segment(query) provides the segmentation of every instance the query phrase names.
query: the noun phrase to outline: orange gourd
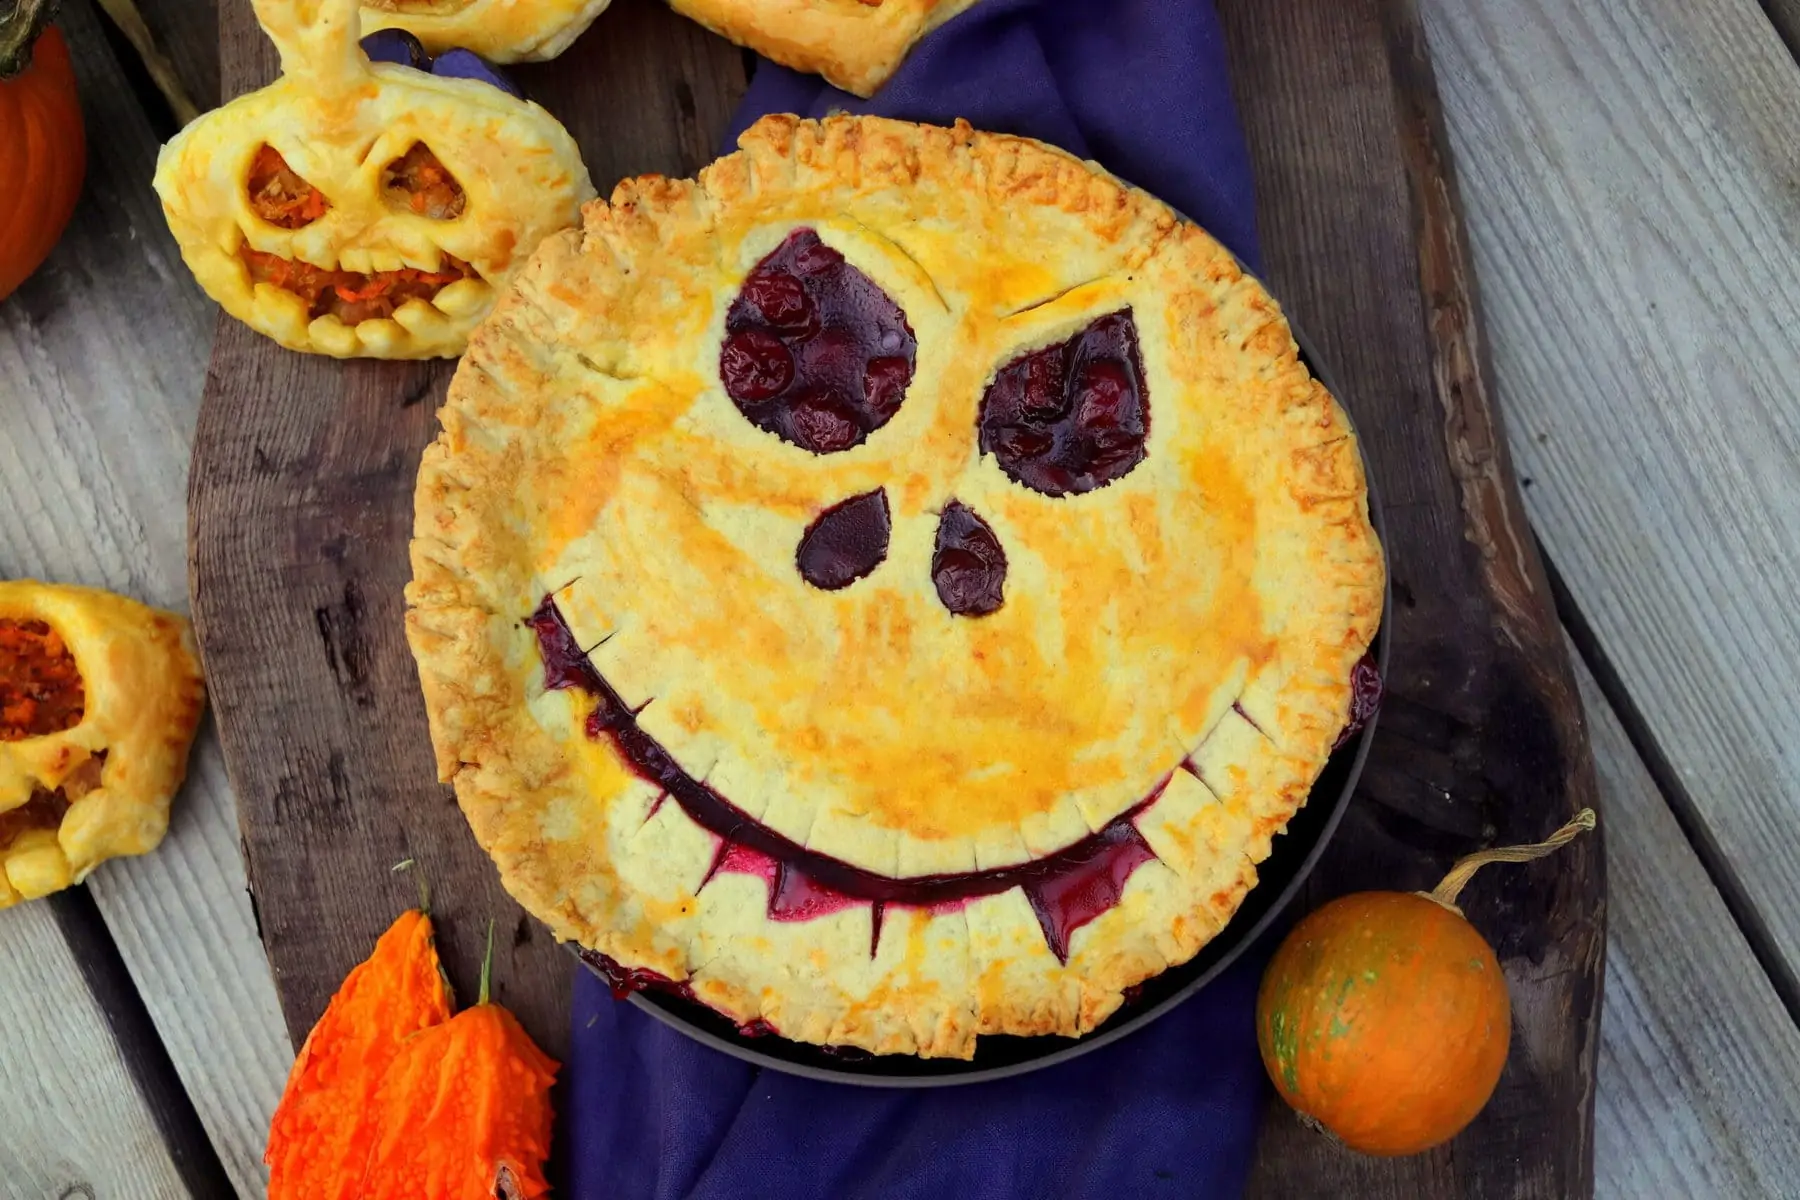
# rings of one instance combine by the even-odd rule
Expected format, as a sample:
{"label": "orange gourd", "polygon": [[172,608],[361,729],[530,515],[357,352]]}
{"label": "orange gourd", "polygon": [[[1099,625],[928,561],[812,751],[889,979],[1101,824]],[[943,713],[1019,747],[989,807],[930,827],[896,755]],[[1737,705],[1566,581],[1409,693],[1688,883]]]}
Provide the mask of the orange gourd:
{"label": "orange gourd", "polygon": [[1296,1110],[1355,1150],[1383,1156],[1414,1154],[1448,1140],[1467,1126],[1484,1107],[1501,1077],[1510,1044],[1510,1002],[1504,975],[1491,947],[1454,904],[1473,872],[1491,861],[1525,862],[1553,851],[1596,823],[1592,811],[1586,809],[1544,843],[1482,852],[1459,861],[1433,893],[1365,892],[1338,898],[1305,917],[1287,936],[1265,972],[1257,1003],[1257,1034],[1263,1061],[1279,1093]]}
{"label": "orange gourd", "polygon": [[6,183],[0,190],[0,301],[13,292],[48,256],[73,214],[85,173],[86,147],[78,95],[68,48],[59,30],[47,27],[57,0],[0,0],[0,180]]}
{"label": "orange gourd", "polygon": [[371,1117],[390,1068],[407,1039],[451,1020],[451,994],[440,965],[428,916],[420,909],[404,913],[379,940],[371,956],[351,972],[302,1046],[272,1122],[265,1160],[271,1169],[270,1200],[360,1200],[365,1166],[376,1135]]}
{"label": "orange gourd", "polygon": [[492,924],[477,1005],[406,1041],[390,1068],[383,1086],[360,1200],[537,1200],[550,1192],[542,1167],[549,1156],[553,1119],[550,1091],[559,1065],[542,1052],[508,1011],[491,1002]]}

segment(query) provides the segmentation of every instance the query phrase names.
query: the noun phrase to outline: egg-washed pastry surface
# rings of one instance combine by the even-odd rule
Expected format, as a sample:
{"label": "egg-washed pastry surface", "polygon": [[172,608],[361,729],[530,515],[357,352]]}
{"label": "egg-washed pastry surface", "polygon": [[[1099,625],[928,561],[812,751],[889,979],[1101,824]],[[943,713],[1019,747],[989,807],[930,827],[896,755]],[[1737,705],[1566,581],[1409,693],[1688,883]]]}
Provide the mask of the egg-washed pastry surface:
{"label": "egg-washed pastry surface", "polygon": [[872,95],[897,70],[915,44],[933,29],[974,5],[978,0],[669,0],[673,8],[727,38],[785,66],[821,75],[831,84],[864,98]]}
{"label": "egg-washed pastry surface", "polygon": [[185,776],[187,758],[204,706],[204,688],[188,622],[179,616],[101,590],[28,581],[0,581],[0,909],[77,884],[108,858],[146,853],[160,842],[167,828],[171,800]]}
{"label": "egg-washed pastry surface", "polygon": [[202,287],[232,315],[291,349],[345,357],[422,358],[458,355],[497,294],[545,235],[573,224],[593,189],[573,140],[547,111],[478,80],[445,77],[390,63],[371,63],[359,47],[357,0],[257,0],[257,14],[282,51],[283,75],[276,82],[201,117],[176,136],[160,154],[154,183],[184,258]]}
{"label": "egg-washed pastry surface", "polygon": [[1352,677],[1380,620],[1384,577],[1356,441],[1338,404],[1304,369],[1277,305],[1209,235],[1091,165],[1034,141],[871,118],[765,118],[695,180],[630,180],[542,246],[471,343],[419,471],[408,619],[440,769],[512,893],[560,937],[587,946],[621,983],[676,987],[751,1028],[878,1052],[969,1057],[980,1034],[1083,1034],[1109,1017],[1130,987],[1192,957],[1230,918],[1351,718]]}
{"label": "egg-washed pastry surface", "polygon": [[363,5],[362,22],[365,32],[394,27],[415,34],[433,54],[453,48],[466,48],[494,62],[543,61],[559,56],[607,7],[611,0],[373,0]]}

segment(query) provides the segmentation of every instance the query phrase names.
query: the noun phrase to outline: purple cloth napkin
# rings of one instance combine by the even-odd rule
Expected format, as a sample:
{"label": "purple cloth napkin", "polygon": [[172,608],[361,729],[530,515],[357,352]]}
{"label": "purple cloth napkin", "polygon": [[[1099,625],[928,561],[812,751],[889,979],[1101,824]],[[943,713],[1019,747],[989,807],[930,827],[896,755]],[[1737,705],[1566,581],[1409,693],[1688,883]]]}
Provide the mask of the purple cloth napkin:
{"label": "purple cloth napkin", "polygon": [[[852,1197],[991,1200],[1049,1197],[1236,1197],[1243,1191],[1267,1088],[1254,1041],[1252,1006],[1267,945],[1256,948],[1194,998],[1144,1031],[1066,1064],[1005,1081],[922,1091],[872,1089],[814,1082],[751,1066],[690,1041],[609,994],[605,985],[583,971],[576,985],[571,1053],[565,1076],[566,1193],[577,1200],[847,1200]],[[782,67],[760,64],[731,136],[766,112],[866,112],[943,124],[963,116],[979,128],[1030,135],[1097,161],[1203,224],[1253,267],[1258,261],[1249,162],[1227,83],[1222,39],[1210,0],[986,0],[927,37],[880,94],[866,102]]]}

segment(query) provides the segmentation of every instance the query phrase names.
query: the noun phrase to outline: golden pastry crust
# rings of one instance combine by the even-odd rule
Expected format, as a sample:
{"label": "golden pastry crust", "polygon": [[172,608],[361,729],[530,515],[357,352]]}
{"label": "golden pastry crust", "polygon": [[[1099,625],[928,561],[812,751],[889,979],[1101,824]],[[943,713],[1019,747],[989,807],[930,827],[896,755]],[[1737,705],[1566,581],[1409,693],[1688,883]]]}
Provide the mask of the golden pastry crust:
{"label": "golden pastry crust", "polygon": [[204,706],[204,687],[189,624],[184,618],[103,590],[26,581],[0,581],[0,620],[46,624],[73,657],[85,693],[82,716],[69,728],[0,743],[0,825],[36,798],[59,793],[70,803],[54,828],[32,823],[0,845],[0,908],[81,882],[101,861],[154,850],[166,831],[171,801],[185,776],[187,758]]}
{"label": "golden pastry crust", "polygon": [[[595,195],[575,142],[548,112],[479,81],[440,77],[396,65],[369,62],[358,47],[357,0],[315,0],[303,10],[290,0],[258,0],[258,16],[283,52],[283,77],[190,123],[160,151],[154,184],[184,260],[204,290],[233,316],[290,349],[339,357],[424,358],[457,356],[498,293],[544,236],[577,222],[580,204]],[[335,312],[317,313],[303,296],[252,271],[251,254],[326,272],[356,272],[379,291],[382,274],[410,271],[455,276],[461,261],[473,274],[440,283],[433,294],[409,297],[391,313],[347,322]],[[251,171],[266,145],[330,206],[293,228],[273,223],[258,212],[248,188]],[[399,203],[385,185],[391,169],[421,143],[437,156],[464,194],[459,213],[446,219]]]}
{"label": "golden pastry crust", "polygon": [[819,74],[835,86],[864,98],[872,95],[895,72],[915,44],[933,29],[974,5],[978,0],[669,0],[674,9],[728,38],[790,68]]}
{"label": "golden pastry crust", "polygon": [[469,49],[494,62],[545,61],[560,55],[608,6],[611,0],[376,0],[363,6],[363,29],[367,32],[396,27],[413,33],[434,54],[457,47]]}
{"label": "golden pastry crust", "polygon": [[[1211,237],[1092,165],[1030,140],[875,119],[763,119],[695,181],[633,179],[584,211],[584,227],[548,238],[470,345],[420,469],[408,619],[439,765],[510,891],[560,937],[688,984],[698,997],[739,1021],[765,1020],[789,1038],[900,1054],[969,1056],[980,1033],[1084,1034],[1117,1010],[1126,989],[1190,957],[1225,925],[1318,774],[1349,714],[1351,674],[1380,621],[1384,575],[1355,440],[1337,403],[1304,369],[1277,305]],[[1131,871],[1117,905],[1075,929],[1061,962],[1021,888],[938,908],[886,908],[878,939],[867,904],[795,921],[767,918],[770,884],[754,874],[713,871],[720,841],[631,768],[612,739],[583,736],[590,697],[547,687],[539,647],[522,621],[552,592],[569,628],[648,735],[751,818],[815,852],[898,879],[1038,861],[1137,811],[1134,825],[1156,857]],[[791,231],[809,227],[899,304],[917,337],[917,371],[896,416],[853,449],[820,457],[754,427],[726,396],[717,372],[726,311],[750,270]],[[1150,407],[1146,457],[1126,475],[1090,493],[1053,498],[1013,483],[977,445],[977,405],[1000,366],[1123,308],[1134,315]],[[887,560],[853,587],[823,593],[797,576],[796,535],[826,505],[883,486],[894,511]],[[1004,606],[981,619],[951,617],[932,590],[930,530],[952,496],[989,519],[1011,561]]]}

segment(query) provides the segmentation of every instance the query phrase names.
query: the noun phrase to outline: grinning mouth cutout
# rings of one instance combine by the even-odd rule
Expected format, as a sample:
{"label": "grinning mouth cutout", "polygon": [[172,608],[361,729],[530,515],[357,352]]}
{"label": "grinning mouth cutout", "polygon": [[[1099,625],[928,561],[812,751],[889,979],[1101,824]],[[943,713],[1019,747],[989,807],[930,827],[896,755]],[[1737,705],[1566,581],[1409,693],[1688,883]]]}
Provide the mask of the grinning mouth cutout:
{"label": "grinning mouth cutout", "polygon": [[773,921],[803,921],[862,904],[871,906],[871,959],[878,952],[885,909],[896,906],[937,910],[955,909],[974,899],[1021,888],[1038,921],[1050,950],[1066,964],[1073,932],[1117,905],[1135,868],[1157,857],[1134,820],[1160,797],[1168,778],[1161,779],[1140,802],[1099,829],[1060,851],[1026,863],[972,872],[901,878],[884,876],[811,850],[766,827],[708,785],[692,777],[637,722],[636,715],[587,658],[550,595],[524,623],[537,635],[548,690],[579,689],[596,700],[585,726],[589,738],[608,738],[636,773],[662,790],[651,815],[669,798],[719,841],[701,889],[721,872],[754,874],[769,882],[767,916]]}
{"label": "grinning mouth cutout", "polygon": [[[398,318],[402,324],[436,321],[434,315],[400,311],[416,299],[437,309],[443,317],[467,316],[487,293],[487,286],[473,266],[439,249],[430,256],[433,261],[410,261],[398,251],[361,248],[372,269],[379,262],[392,263],[369,271],[352,270],[337,262],[315,263],[252,249],[246,241],[237,251],[252,284],[267,283],[300,298],[311,321],[330,316],[351,329],[365,321]],[[437,221],[453,221],[464,215],[468,198],[460,183],[424,142],[419,142],[382,168],[381,199],[388,209]],[[247,201],[258,219],[284,231],[302,229],[329,214],[333,207],[330,197],[292,169],[279,152],[265,143],[254,158],[246,181]],[[476,287],[446,291],[466,280],[474,280]]]}
{"label": "grinning mouth cutout", "polygon": [[[417,299],[435,307],[441,293],[464,280],[474,280],[486,290],[478,272],[466,262],[445,253],[437,271],[408,267],[367,272],[330,268],[251,249],[247,243],[238,250],[252,283],[268,283],[299,297],[307,308],[309,320],[332,316],[351,328],[364,321],[393,318],[406,304]],[[452,304],[445,306],[464,311],[464,304]],[[456,315],[439,309],[445,317]]]}

